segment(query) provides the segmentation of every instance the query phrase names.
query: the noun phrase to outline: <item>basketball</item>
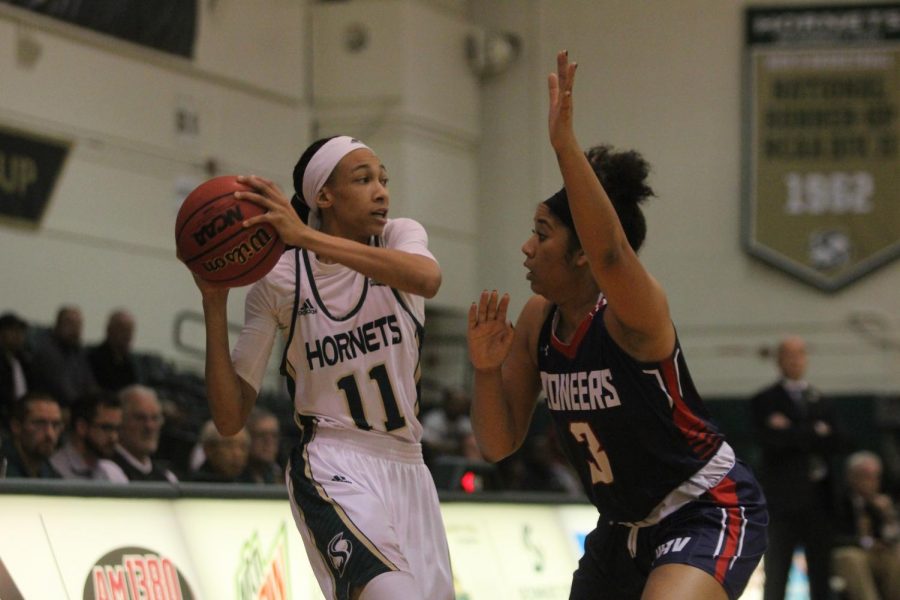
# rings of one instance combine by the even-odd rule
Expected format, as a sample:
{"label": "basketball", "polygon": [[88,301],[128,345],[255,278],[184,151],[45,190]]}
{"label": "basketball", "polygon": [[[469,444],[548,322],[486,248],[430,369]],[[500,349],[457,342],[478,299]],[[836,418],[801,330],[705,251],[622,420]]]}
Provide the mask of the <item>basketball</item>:
{"label": "basketball", "polygon": [[262,278],[274,267],[284,250],[284,244],[273,227],[265,222],[246,229],[242,224],[244,220],[266,212],[264,208],[248,200],[239,200],[234,197],[234,191],[253,191],[248,187],[238,182],[235,175],[214,177],[199,185],[184,200],[176,217],[175,238],[179,257],[191,271],[206,281],[224,287],[236,287],[248,285]]}

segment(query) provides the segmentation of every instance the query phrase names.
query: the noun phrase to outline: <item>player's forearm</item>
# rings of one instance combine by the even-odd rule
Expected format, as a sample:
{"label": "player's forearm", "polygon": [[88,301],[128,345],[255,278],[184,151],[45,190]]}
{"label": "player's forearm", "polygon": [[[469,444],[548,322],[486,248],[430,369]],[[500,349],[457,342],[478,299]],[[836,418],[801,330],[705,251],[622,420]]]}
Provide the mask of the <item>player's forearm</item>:
{"label": "player's forearm", "polygon": [[313,231],[304,247],[323,257],[333,260],[377,281],[399,290],[428,298],[435,297],[440,287],[442,278],[439,264],[427,257],[389,248],[374,247],[350,240]]}
{"label": "player's forearm", "polygon": [[206,351],[205,374],[207,398],[213,420],[222,435],[233,435],[242,428],[249,409],[243,396],[240,380],[231,361],[228,337],[226,309],[224,303],[204,299],[204,313],[206,324]]}
{"label": "player's forearm", "polygon": [[504,396],[501,371],[498,369],[490,371],[475,371],[474,381],[473,398],[470,412],[473,430],[480,450],[485,459],[492,462],[497,462],[513,453],[521,443],[520,437],[517,433],[514,416]]}

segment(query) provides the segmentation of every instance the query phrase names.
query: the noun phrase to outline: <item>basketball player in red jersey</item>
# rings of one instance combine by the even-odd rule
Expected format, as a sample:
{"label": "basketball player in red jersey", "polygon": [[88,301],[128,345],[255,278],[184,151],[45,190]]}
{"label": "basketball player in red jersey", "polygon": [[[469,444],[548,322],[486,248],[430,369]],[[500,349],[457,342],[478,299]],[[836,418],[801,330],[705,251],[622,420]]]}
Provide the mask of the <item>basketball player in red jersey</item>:
{"label": "basketball player in red jersey", "polygon": [[487,291],[469,310],[468,343],[476,378],[471,420],[481,451],[489,460],[500,460],[522,446],[539,392],[543,389],[563,450],[578,472],[585,492],[601,513],[596,529],[586,537],[585,552],[573,577],[571,600],[610,598],[684,600],[738,598],[765,550],[767,517],[764,498],[754,478],[710,420],[688,372],[663,290],[636,257],[647,227],[637,204],[653,194],[644,181],[650,168],[636,152],[615,153],[605,146],[582,151],[573,132],[573,86],[576,67],[562,51],[557,57],[557,72],[549,76],[549,132],[565,187],[536,208],[533,234],[522,247],[534,296],[524,306],[514,329],[506,320],[509,296]]}

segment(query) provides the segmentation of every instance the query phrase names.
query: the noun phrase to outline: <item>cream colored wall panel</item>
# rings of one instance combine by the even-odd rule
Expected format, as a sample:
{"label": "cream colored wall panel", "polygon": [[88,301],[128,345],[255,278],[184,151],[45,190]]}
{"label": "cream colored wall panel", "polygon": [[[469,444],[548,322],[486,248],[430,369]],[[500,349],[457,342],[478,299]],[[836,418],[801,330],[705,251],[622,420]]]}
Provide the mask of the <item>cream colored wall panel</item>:
{"label": "cream colored wall panel", "polygon": [[406,176],[404,182],[407,207],[404,212],[430,226],[436,226],[474,242],[478,231],[477,212],[478,200],[477,191],[478,166],[472,152],[446,144],[408,137],[404,148],[403,165]]}
{"label": "cream colored wall panel", "polygon": [[[91,49],[46,37],[44,65],[31,71],[15,69],[10,73],[0,110],[23,122],[34,121],[35,127],[73,129],[86,138],[121,139],[159,148],[172,148],[198,157],[219,156],[238,162],[278,165],[285,155],[296,152],[297,137],[305,134],[305,115],[302,107],[253,96],[240,89],[232,89],[206,81],[192,80],[184,75],[97,52]],[[176,113],[180,110],[195,116],[197,125],[194,133],[180,133],[176,128]]]}
{"label": "cream colored wall panel", "polygon": [[[317,3],[312,8],[313,54],[312,94],[316,104],[364,104],[381,101],[396,101],[404,92],[403,80],[407,77],[406,35],[408,26],[404,0],[380,0],[369,2],[334,3]],[[360,43],[357,50],[352,50],[347,44]]]}
{"label": "cream colored wall panel", "polygon": [[123,137],[161,145],[172,144],[175,132],[171,90],[185,83],[173,81],[160,69],[44,32],[35,31],[31,34],[42,49],[36,65],[29,68],[19,67],[12,72],[8,90],[4,95],[3,108],[20,114],[40,117],[52,123],[70,124],[97,134]]}
{"label": "cream colored wall panel", "polygon": [[149,170],[142,172],[92,160],[76,149],[70,158],[64,175],[58,183],[58,189],[47,211],[41,227],[101,239],[123,242],[152,249],[171,250],[174,246],[174,226],[176,210],[176,200],[173,187],[174,177],[160,178]]}
{"label": "cream colored wall panel", "polygon": [[477,287],[474,267],[479,259],[478,253],[471,242],[465,239],[432,227],[429,231],[429,248],[441,264],[443,279],[442,286],[437,296],[429,302],[438,307],[467,310],[470,304],[475,300],[481,288]]}
{"label": "cream colored wall panel", "polygon": [[311,140],[309,136],[310,111],[304,107],[265,101],[240,90],[217,99],[213,90],[213,98],[219,105],[216,112],[215,135],[213,140],[204,147],[206,156],[224,160],[223,169],[251,170],[255,173],[272,178],[281,184],[289,184],[294,165],[302,152]]}
{"label": "cream colored wall panel", "polygon": [[[0,104],[0,120],[50,133],[59,130],[71,131],[83,138],[107,141],[124,140],[147,146],[150,152],[179,156],[193,162],[202,161],[211,156],[234,163],[257,165],[282,170],[306,136],[307,111],[296,97],[278,96],[233,79],[216,79],[193,67],[186,61],[154,59],[157,53],[116,53],[114,42],[107,48],[47,30],[0,21],[3,25],[3,41],[13,47],[4,57],[16,57],[16,49],[23,39],[38,49],[36,61],[27,64],[15,59],[0,62],[4,82]],[[179,115],[184,116],[187,128],[178,129]],[[303,70],[299,63],[293,74],[299,80]]]}
{"label": "cream colored wall panel", "polygon": [[[465,35],[475,28],[447,10],[410,0],[373,0],[364,2],[318,4],[313,9],[314,62],[313,73],[313,93],[316,106],[328,110],[333,107],[351,105],[370,111],[380,107],[383,113],[398,109],[435,128],[451,130],[464,137],[476,136],[479,129],[479,92],[477,80],[468,69],[465,60]],[[351,49],[353,40],[364,40],[358,50]]]}
{"label": "cream colored wall panel", "polygon": [[249,83],[264,89],[297,98],[305,96],[308,37],[308,0],[217,0],[213,2],[202,1],[197,3],[200,11],[194,61],[197,66],[210,72]]}
{"label": "cream colored wall panel", "polygon": [[457,17],[435,10],[415,2],[407,4],[407,76],[403,103],[405,111],[458,130],[469,136],[476,136],[480,130],[480,95],[479,82],[466,63],[465,44],[467,35],[476,28]]}

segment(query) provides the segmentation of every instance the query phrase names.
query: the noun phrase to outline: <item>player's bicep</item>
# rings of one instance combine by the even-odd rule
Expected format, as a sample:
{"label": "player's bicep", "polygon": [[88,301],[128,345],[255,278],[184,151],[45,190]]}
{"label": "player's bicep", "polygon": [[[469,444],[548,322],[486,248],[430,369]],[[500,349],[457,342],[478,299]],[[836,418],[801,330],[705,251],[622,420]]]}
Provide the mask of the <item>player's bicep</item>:
{"label": "player's bicep", "polygon": [[603,290],[608,302],[605,320],[610,333],[616,343],[637,360],[646,361],[662,360],[669,357],[675,346],[675,331],[671,319],[667,298],[660,284],[648,273],[633,254],[630,259],[623,259],[625,264],[610,267],[605,277]]}

